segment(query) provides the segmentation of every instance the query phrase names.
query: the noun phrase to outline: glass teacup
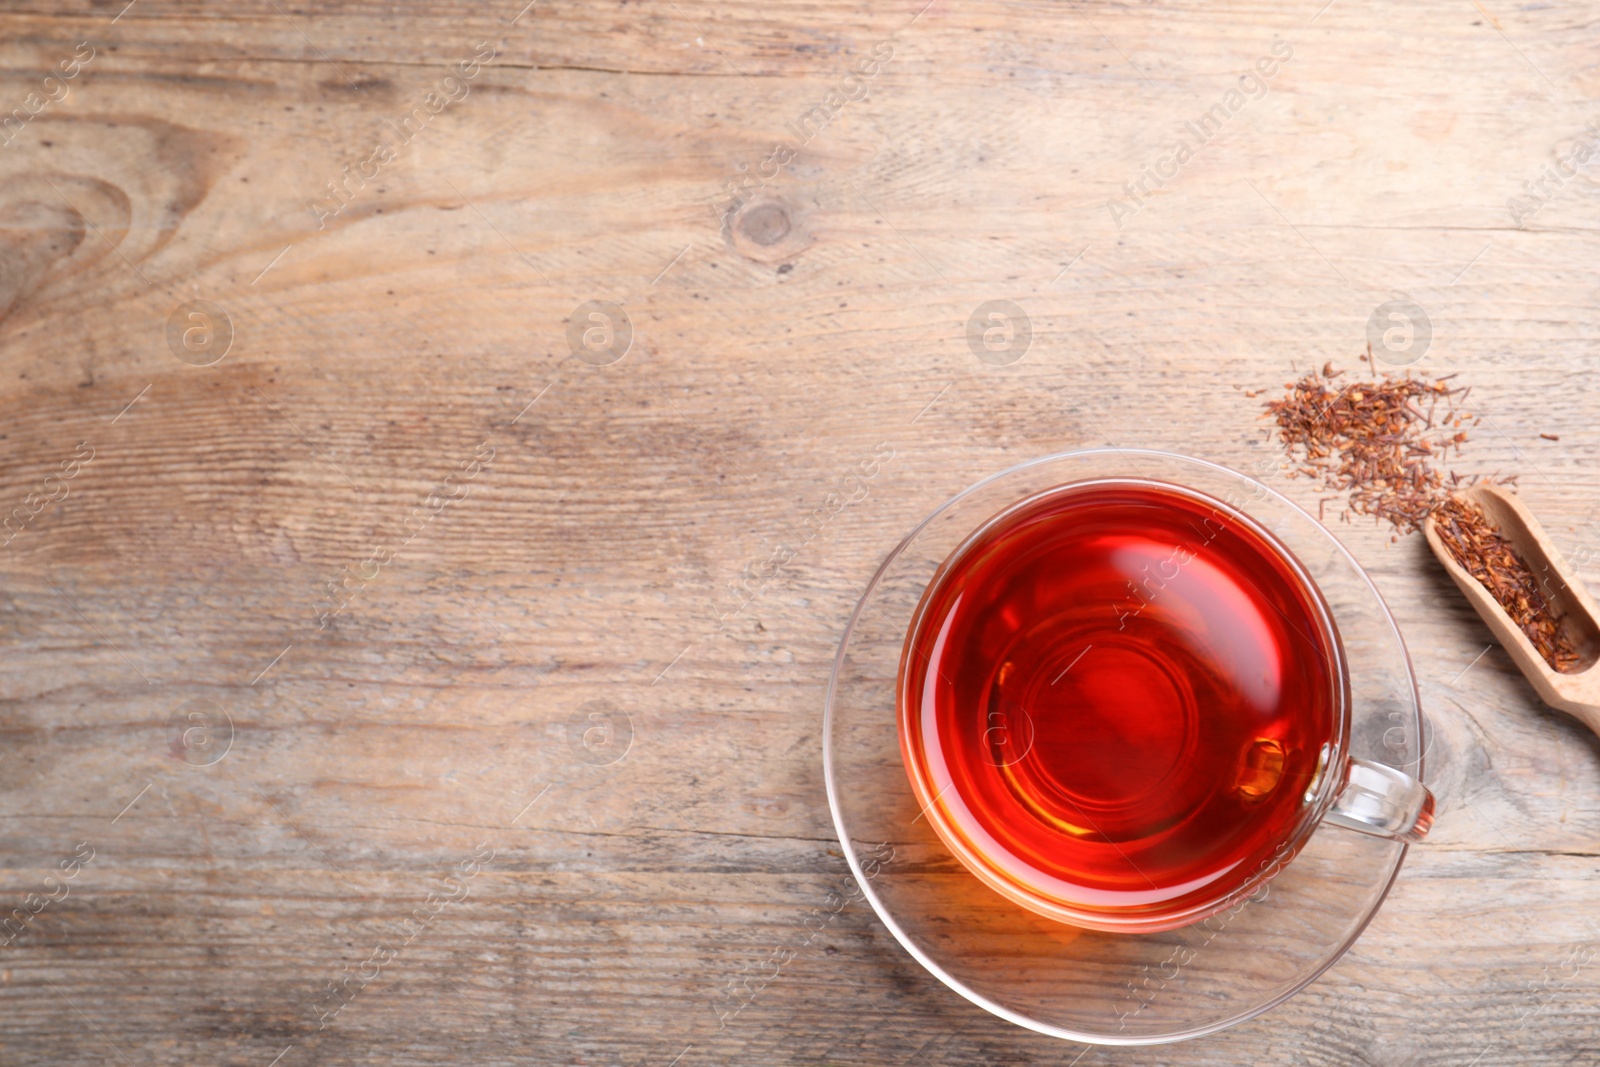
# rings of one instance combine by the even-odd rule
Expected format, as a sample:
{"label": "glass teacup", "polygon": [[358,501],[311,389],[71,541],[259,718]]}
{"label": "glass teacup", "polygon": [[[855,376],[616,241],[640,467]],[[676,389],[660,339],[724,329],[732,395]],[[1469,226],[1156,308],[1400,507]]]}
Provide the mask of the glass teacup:
{"label": "glass teacup", "polygon": [[1290,862],[1323,818],[1366,832],[1415,842],[1432,825],[1433,799],[1424,786],[1400,771],[1348,756],[1349,671],[1336,625],[1317,586],[1290,551],[1239,507],[1177,484],[1144,478],[1098,478],[1048,488],[991,516],[944,561],[918,604],[900,659],[898,707],[905,768],[924,815],[954,855],[990,888],[1041,914],[1092,929],[1144,933],[1189,925],[1246,898]]}

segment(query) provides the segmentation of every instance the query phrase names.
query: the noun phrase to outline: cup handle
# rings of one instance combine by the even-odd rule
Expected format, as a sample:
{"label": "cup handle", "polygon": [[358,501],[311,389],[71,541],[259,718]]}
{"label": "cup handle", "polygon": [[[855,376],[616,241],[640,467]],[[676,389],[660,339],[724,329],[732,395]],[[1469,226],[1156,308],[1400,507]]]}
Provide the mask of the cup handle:
{"label": "cup handle", "polygon": [[1434,820],[1435,800],[1433,794],[1417,779],[1386,765],[1351,757],[1346,784],[1325,816],[1325,820],[1336,825],[1372,835],[1413,843],[1424,839]]}

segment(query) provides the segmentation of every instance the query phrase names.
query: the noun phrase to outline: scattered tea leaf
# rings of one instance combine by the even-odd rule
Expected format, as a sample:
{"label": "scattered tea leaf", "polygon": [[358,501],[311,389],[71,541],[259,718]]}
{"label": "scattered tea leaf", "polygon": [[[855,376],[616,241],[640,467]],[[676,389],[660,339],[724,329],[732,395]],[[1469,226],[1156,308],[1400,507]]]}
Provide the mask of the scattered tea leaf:
{"label": "scattered tea leaf", "polygon": [[1349,493],[1349,511],[1389,521],[1400,533],[1417,530],[1435,505],[1469,481],[1443,473],[1430,462],[1460,448],[1468,436],[1458,428],[1466,416],[1456,408],[1468,389],[1451,387],[1448,376],[1430,382],[1408,377],[1339,384],[1334,380],[1344,374],[1328,364],[1287,385],[1284,399],[1266,401],[1267,412],[1276,419],[1283,443],[1294,463],[1288,475],[1316,478],[1326,490]]}

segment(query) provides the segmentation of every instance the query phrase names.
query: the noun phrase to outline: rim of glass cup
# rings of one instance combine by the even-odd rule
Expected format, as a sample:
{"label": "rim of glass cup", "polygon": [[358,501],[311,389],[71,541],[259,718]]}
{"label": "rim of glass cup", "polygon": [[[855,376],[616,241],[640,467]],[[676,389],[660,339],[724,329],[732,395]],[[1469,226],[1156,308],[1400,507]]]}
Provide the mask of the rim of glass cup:
{"label": "rim of glass cup", "polygon": [[[943,513],[986,486],[1029,469],[1065,459],[1095,456],[1145,457],[1192,464],[1251,483],[1323,530],[1336,551],[1347,561],[1373,599],[1400,652],[1415,705],[1420,709],[1420,695],[1409,653],[1390,609],[1365,569],[1332,532],[1292,500],[1257,479],[1206,459],[1155,449],[1101,448],[1063,451],[1015,464],[966,486],[934,509],[911,529],[884,558],[865,587],[843,630],[830,675],[825,701],[822,740],[825,787],[834,829],[859,890],[900,945],[947,987],[982,1009],[1020,1026],[1045,1035],[1093,1045],[1130,1046],[1166,1044],[1212,1034],[1263,1014],[1305,989],[1344,956],[1374,918],[1393,887],[1410,849],[1406,842],[1398,842],[1401,850],[1385,883],[1347,937],[1337,944],[1318,965],[1281,993],[1227,1017],[1168,1034],[1125,1036],[1083,1032],[1045,1023],[1008,1008],[975,991],[928,956],[902,928],[879,897],[856,856],[841,812],[834,773],[832,743],[836,694],[844,656],[863,609],[884,576],[914,539]],[[1419,752],[1413,775],[1420,781],[1424,779],[1424,754]]]}

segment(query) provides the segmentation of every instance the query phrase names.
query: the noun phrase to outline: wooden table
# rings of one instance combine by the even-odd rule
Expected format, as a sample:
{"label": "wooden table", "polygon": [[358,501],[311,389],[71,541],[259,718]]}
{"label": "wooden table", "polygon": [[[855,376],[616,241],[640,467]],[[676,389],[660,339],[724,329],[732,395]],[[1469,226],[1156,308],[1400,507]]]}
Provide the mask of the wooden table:
{"label": "wooden table", "polygon": [[[1166,1049],[1086,1051],[991,1018],[928,977],[860,903],[844,908],[729,1025],[718,1027],[717,998],[850,884],[823,797],[819,725],[831,655],[864,580],[917,518],[976,478],[1047,451],[1106,444],[1174,449],[1243,468],[1271,456],[1254,392],[1328,360],[1353,370],[1381,304],[1422,309],[1378,325],[1420,373],[1459,373],[1484,418],[1457,469],[1520,475],[1523,494],[1590,579],[1597,579],[1596,176],[1540,177],[1600,120],[1593,5],[1307,3],[1054,4],[967,0],[466,4],[22,0],[0,16],[0,375],[0,498],[12,518],[3,559],[3,901],[26,912],[0,948],[0,1064],[313,1064],[1580,1064],[1599,1058],[1600,741],[1537,700],[1414,536],[1335,523],[1400,616],[1427,703],[1439,823],[1354,951],[1289,1004],[1224,1034]],[[847,474],[886,450],[865,496],[833,509]],[[1314,487],[1270,473],[1274,486],[1314,508]]]}

